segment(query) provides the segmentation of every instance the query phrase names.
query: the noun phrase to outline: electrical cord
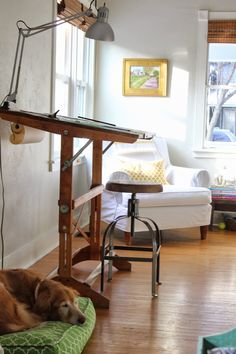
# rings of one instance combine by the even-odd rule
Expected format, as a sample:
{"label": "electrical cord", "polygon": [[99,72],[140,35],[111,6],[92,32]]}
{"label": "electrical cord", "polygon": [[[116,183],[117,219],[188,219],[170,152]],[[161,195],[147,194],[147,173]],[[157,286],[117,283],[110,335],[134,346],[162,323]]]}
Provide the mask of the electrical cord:
{"label": "electrical cord", "polygon": [[6,99],[7,99],[8,95],[6,95],[3,99],[1,103],[0,102],[0,106],[1,108],[4,104]]}
{"label": "electrical cord", "polygon": [[0,229],[1,247],[1,269],[5,268],[4,267],[4,242],[3,227],[4,223],[5,207],[5,192],[3,176],[2,165],[2,140],[0,136],[0,175],[2,194],[2,205],[1,218]]}

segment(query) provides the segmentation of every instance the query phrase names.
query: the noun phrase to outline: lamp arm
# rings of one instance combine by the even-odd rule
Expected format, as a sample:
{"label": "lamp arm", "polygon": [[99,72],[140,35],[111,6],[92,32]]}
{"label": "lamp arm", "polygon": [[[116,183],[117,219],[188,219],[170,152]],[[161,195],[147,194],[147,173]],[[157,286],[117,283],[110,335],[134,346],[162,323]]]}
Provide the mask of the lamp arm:
{"label": "lamp arm", "polygon": [[[29,37],[42,32],[56,27],[62,24],[84,16],[91,17],[89,16],[94,16],[91,8],[87,9],[87,10],[80,13],[76,13],[76,14],[65,17],[64,18],[53,21],[37,26],[33,27],[29,27],[25,22],[21,20],[17,21],[17,26],[18,30],[22,30],[22,35],[25,37]],[[24,27],[21,27],[20,24],[23,24]]]}
{"label": "lamp arm", "polygon": [[37,34],[56,27],[62,24],[81,17],[86,16],[92,16],[93,12],[90,6],[86,11],[65,17],[65,18],[46,23],[35,27],[29,27],[24,21],[20,20],[16,23],[18,30],[18,36],[16,49],[11,80],[9,92],[3,100],[2,105],[8,108],[8,102],[16,102],[16,97],[18,90],[19,81],[21,68],[21,64],[24,50],[25,38],[27,38]]}
{"label": "lamp arm", "polygon": [[[16,96],[18,89],[19,77],[20,75],[21,65],[23,53],[25,38],[22,34],[22,32],[20,29],[18,33],[18,37],[15,55],[11,80],[9,92],[7,96],[6,97],[6,101],[11,102],[16,102]],[[15,82],[15,84],[14,91],[12,91],[14,82]],[[16,79],[15,81],[15,77],[16,75]]]}

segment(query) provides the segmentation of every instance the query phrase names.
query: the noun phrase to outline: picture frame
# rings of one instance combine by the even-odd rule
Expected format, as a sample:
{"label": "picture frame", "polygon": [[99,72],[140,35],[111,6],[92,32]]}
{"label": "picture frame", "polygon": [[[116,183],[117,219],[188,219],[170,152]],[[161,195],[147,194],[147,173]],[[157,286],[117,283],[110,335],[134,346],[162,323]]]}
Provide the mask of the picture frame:
{"label": "picture frame", "polygon": [[123,96],[167,96],[167,65],[168,63],[166,59],[146,59],[128,58],[124,58],[123,61]]}

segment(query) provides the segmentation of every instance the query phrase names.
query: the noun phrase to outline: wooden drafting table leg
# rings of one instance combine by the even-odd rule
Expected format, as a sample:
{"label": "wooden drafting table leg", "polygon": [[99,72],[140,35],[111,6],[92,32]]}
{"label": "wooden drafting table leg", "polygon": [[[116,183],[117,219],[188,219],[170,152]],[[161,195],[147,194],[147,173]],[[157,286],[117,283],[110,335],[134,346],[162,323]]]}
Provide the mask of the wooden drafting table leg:
{"label": "wooden drafting table leg", "polygon": [[[101,223],[101,194],[91,200],[91,205],[90,228],[90,257],[93,259],[100,259],[100,245]],[[100,185],[102,182],[102,140],[96,140],[93,142],[92,171],[92,186]]]}
{"label": "wooden drafting table leg", "polygon": [[61,159],[60,182],[59,216],[59,263],[58,276],[54,277],[55,280],[59,281],[68,286],[71,286],[77,290],[83,296],[87,296],[91,298],[95,306],[107,308],[109,307],[109,300],[102,295],[98,293],[87,285],[72,277],[72,206],[72,165],[63,170],[64,162],[70,160],[73,154],[73,137],[66,136],[62,135],[61,140]]}
{"label": "wooden drafting table leg", "polygon": [[[101,219],[101,194],[100,194],[91,199],[91,210],[89,232],[89,246],[85,247],[77,252],[74,253],[72,261],[73,265],[82,261],[87,260],[100,260],[100,239],[101,225],[100,227]],[[92,187],[99,185],[101,185],[102,175],[102,141],[98,140],[93,141],[92,164]]]}
{"label": "wooden drafting table leg", "polygon": [[63,170],[64,162],[69,161],[73,153],[73,137],[66,136],[62,135],[61,140],[61,158],[60,181],[59,210],[59,275],[63,277],[69,278],[71,276],[72,262],[71,256],[72,254],[72,166],[68,166],[65,170]]}

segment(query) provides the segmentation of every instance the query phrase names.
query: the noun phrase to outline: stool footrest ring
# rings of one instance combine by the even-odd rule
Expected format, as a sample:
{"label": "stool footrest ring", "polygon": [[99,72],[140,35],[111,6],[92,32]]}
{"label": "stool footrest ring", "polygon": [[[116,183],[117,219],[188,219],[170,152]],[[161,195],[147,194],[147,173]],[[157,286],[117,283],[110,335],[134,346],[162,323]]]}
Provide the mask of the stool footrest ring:
{"label": "stool footrest ring", "polygon": [[138,251],[153,252],[153,248],[147,247],[143,247],[127,246],[116,246],[116,245],[112,247],[112,249],[123,250],[131,250]]}
{"label": "stool footrest ring", "polygon": [[130,261],[139,262],[153,262],[153,259],[151,258],[141,257],[137,257],[121,256],[105,256],[104,259],[107,260],[112,260],[117,259]]}

